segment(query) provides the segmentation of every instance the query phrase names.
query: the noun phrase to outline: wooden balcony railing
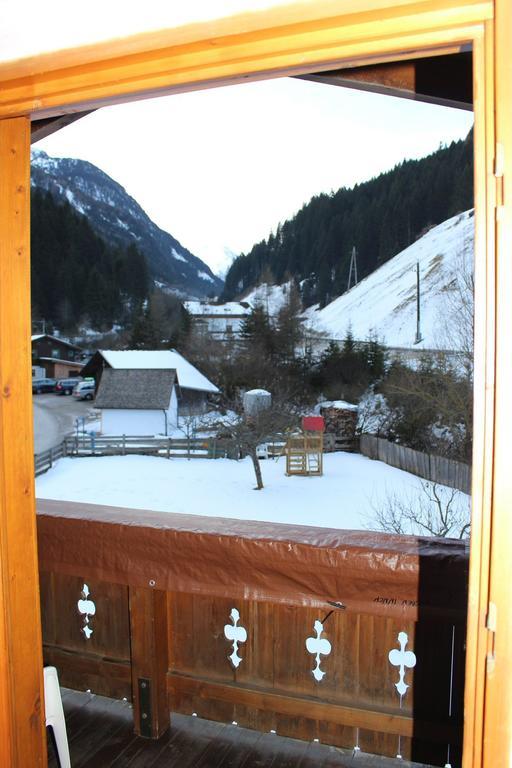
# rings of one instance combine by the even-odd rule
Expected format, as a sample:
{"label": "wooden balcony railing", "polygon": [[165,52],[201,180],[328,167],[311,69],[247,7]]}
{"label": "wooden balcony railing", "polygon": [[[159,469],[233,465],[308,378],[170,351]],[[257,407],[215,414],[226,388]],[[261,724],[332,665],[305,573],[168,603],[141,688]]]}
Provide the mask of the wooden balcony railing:
{"label": "wooden balcony railing", "polygon": [[58,667],[62,685],[133,700],[136,731],[153,738],[167,730],[171,710],[305,739],[439,765],[460,765],[468,556],[463,542],[439,540],[139,511],[64,502],[39,501],[38,515],[41,591],[45,661]]}

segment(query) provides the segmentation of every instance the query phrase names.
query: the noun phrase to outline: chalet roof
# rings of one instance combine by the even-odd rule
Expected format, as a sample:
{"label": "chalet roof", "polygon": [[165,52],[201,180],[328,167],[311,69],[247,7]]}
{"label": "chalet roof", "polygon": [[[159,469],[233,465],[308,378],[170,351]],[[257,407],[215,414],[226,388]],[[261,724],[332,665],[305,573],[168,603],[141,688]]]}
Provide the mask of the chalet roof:
{"label": "chalet roof", "polygon": [[50,334],[36,334],[31,336],[31,340],[32,342],[40,340],[46,338],[50,340],[61,344],[72,349],[76,350],[81,351],[82,348],[60,337],[54,336]]}
{"label": "chalet roof", "polygon": [[112,369],[160,370],[175,370],[181,388],[198,390],[213,393],[219,392],[218,388],[203,375],[200,371],[174,350],[127,350],[121,351],[99,350],[98,352]]}
{"label": "chalet roof", "polygon": [[163,370],[118,369],[108,368],[104,370],[95,403],[95,407],[102,409],[131,409],[154,410],[165,410],[169,408],[173,388],[177,381],[176,371],[171,369]]}

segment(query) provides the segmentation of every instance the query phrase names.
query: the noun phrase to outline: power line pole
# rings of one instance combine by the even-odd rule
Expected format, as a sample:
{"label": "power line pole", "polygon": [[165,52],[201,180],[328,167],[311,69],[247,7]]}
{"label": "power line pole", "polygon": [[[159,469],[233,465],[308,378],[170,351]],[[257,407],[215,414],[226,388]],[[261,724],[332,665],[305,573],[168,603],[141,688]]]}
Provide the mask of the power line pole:
{"label": "power line pole", "polygon": [[355,246],[353,246],[351,256],[348,281],[347,290],[350,290],[352,281],[352,275],[354,275],[354,286],[358,284],[357,265],[357,252]]}
{"label": "power line pole", "polygon": [[420,343],[423,339],[421,332],[421,316],[420,293],[420,269],[419,262],[417,262],[416,269],[416,278],[417,288],[416,292],[417,298],[417,322],[415,342],[413,343],[417,344]]}

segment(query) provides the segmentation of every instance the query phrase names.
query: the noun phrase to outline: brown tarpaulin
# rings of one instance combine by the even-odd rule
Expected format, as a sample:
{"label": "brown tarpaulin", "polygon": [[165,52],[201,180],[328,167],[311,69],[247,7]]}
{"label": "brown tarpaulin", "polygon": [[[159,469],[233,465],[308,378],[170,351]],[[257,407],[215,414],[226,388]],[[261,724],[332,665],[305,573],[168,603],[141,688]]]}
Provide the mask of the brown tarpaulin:
{"label": "brown tarpaulin", "polygon": [[40,570],[92,577],[117,583],[199,594],[329,608],[329,601],[342,603],[346,610],[415,619],[426,614],[451,616],[454,620],[464,618],[467,600],[468,554],[465,544],[456,540],[409,537],[376,532],[340,530],[138,510],[61,501],[37,500]]}

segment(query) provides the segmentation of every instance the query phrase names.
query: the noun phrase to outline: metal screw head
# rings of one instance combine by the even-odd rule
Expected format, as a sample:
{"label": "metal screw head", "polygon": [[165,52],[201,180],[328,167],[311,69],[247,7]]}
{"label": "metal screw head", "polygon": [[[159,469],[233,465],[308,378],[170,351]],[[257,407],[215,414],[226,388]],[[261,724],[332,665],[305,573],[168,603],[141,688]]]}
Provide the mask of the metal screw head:
{"label": "metal screw head", "polygon": [[150,579],[149,581],[149,585],[150,587],[154,587],[156,585],[156,581],[154,579]]}

